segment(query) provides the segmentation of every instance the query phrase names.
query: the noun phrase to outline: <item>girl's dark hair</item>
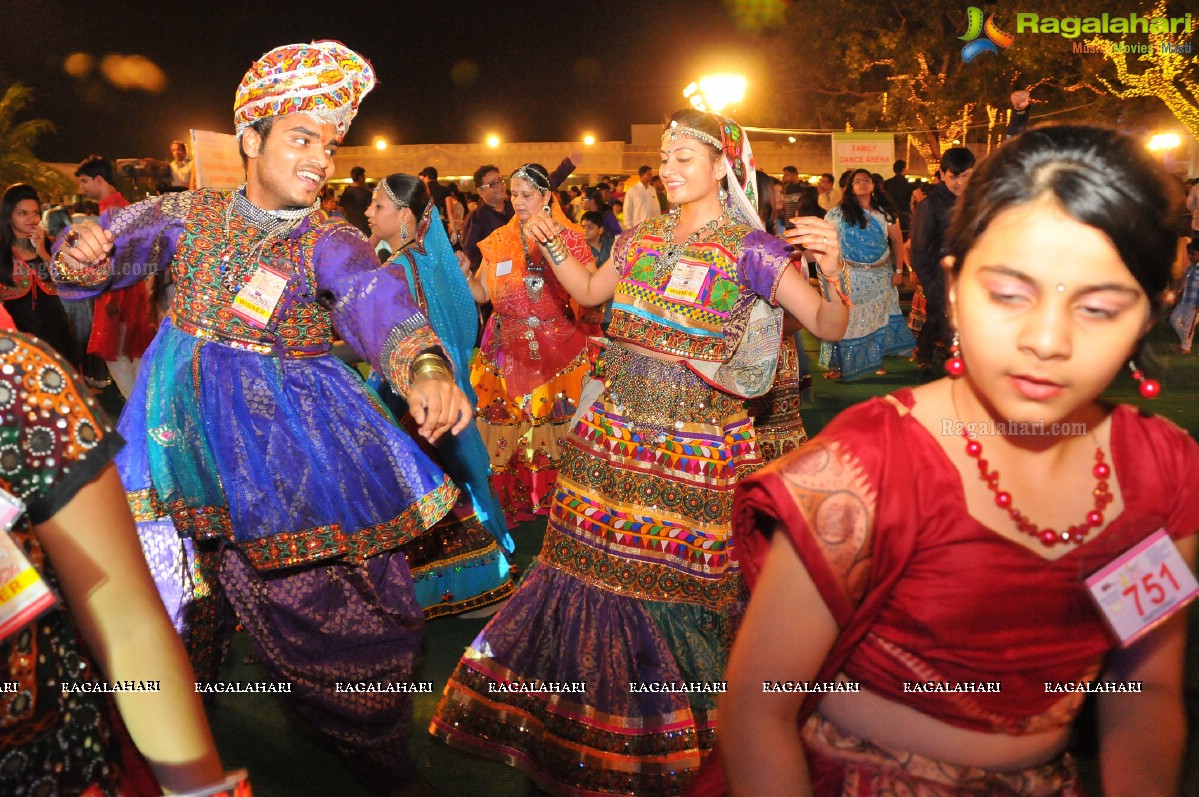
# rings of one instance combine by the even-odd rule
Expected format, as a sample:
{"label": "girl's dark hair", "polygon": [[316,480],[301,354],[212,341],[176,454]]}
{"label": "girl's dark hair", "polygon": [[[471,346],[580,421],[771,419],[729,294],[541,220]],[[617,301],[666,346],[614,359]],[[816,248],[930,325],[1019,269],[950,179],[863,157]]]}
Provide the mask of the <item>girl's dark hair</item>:
{"label": "girl's dark hair", "polygon": [[758,169],[756,173],[756,181],[758,212],[759,216],[767,230],[772,230],[775,216],[779,209],[774,206],[774,185],[782,183],[778,179]]}
{"label": "girl's dark hair", "polygon": [[955,209],[947,237],[947,254],[954,256],[954,271],[959,273],[966,256],[992,222],[1003,212],[1043,198],[1049,198],[1068,216],[1107,235],[1128,270],[1146,292],[1155,315],[1161,310],[1177,251],[1175,221],[1178,198],[1157,164],[1132,139],[1108,129],[1085,126],[1063,125],[1033,128],[1012,139],[977,167]]}
{"label": "girl's dark hair", "polygon": [[864,208],[859,205],[856,195],[852,187],[853,182],[860,173],[872,178],[871,202],[871,207],[883,213],[887,226],[898,218],[893,206],[878,186],[873,174],[869,170],[862,168],[853,170],[843,191],[840,206],[845,222],[863,229],[867,228],[867,216]]}
{"label": "girl's dark hair", "polygon": [[408,174],[400,173],[394,173],[384,178],[388,186],[397,199],[406,204],[419,222],[430,200],[427,188],[419,178]]}
{"label": "girl's dark hair", "polygon": [[41,206],[40,197],[32,186],[22,183],[16,183],[8,187],[0,201],[0,284],[14,286],[13,275],[14,264],[12,250],[15,238],[11,222],[17,204],[30,199],[38,203],[39,211]]}

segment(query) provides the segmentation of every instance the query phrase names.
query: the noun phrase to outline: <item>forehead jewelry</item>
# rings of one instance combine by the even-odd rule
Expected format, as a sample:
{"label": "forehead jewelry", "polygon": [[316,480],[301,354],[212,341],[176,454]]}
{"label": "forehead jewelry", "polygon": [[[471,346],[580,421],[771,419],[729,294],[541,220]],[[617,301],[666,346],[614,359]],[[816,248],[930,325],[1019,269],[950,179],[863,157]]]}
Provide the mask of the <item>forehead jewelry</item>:
{"label": "forehead jewelry", "polygon": [[663,132],[663,143],[672,143],[677,140],[678,135],[682,134],[705,143],[718,150],[722,150],[722,143],[712,135],[700,130],[690,127],[680,125],[676,122],[671,122],[670,126]]}
{"label": "forehead jewelry", "polygon": [[380,182],[388,198],[401,209],[410,207],[408,204],[399,200],[389,185],[385,178]]}
{"label": "forehead jewelry", "polygon": [[550,190],[550,186],[545,178],[541,176],[537,173],[522,166],[511,175],[510,180],[521,179],[527,182],[532,186],[542,192]]}
{"label": "forehead jewelry", "polygon": [[1056,290],[1060,293],[1064,292],[1065,290],[1065,285],[1060,283],[1056,285]]}

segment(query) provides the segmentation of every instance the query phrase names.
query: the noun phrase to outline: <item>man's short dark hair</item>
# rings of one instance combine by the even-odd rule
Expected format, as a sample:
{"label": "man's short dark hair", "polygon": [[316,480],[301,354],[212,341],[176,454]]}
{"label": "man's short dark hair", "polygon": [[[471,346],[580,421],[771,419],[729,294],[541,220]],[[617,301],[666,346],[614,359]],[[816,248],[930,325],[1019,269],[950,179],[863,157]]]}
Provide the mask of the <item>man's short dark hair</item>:
{"label": "man's short dark hair", "polygon": [[[278,117],[271,116],[260,118],[251,123],[247,129],[253,129],[259,134],[264,144],[272,128],[275,121]],[[245,152],[242,143],[244,136],[244,130],[243,135],[238,137],[239,151],[243,164],[244,169],[248,167],[248,157]]]}
{"label": "man's short dark hair", "polygon": [[894,162],[893,167],[893,172],[896,174],[901,174],[907,167],[906,161],[902,159],[899,159]]}
{"label": "man's short dark hair", "polygon": [[602,230],[604,229],[604,217],[599,211],[587,211],[582,214],[580,222],[589,222]]}
{"label": "man's short dark hair", "polygon": [[638,170],[638,175],[641,176],[645,175],[647,173],[652,172],[652,168],[648,165],[642,165]]}
{"label": "man's short dark hair", "polygon": [[432,166],[425,166],[418,174],[418,176],[427,178],[433,181],[438,181],[438,170]]}
{"label": "man's short dark hair", "polygon": [[960,174],[976,165],[976,158],[972,151],[964,147],[953,147],[943,152],[940,162],[940,169],[942,173]]}
{"label": "man's short dark hair", "polygon": [[834,183],[835,181],[834,175],[830,173],[822,173],[819,177],[826,179],[831,183]]}
{"label": "man's short dark hair", "polygon": [[355,182],[365,178],[366,171],[365,171],[364,167],[358,166],[354,166],[350,171],[351,180]]}
{"label": "man's short dark hair", "polygon": [[601,182],[595,187],[600,191],[612,191],[612,186],[607,182]]}
{"label": "man's short dark hair", "polygon": [[477,168],[473,174],[473,179],[476,190],[482,188],[485,176],[491,172],[499,172],[498,166],[490,164],[486,164]]}
{"label": "man's short dark hair", "polygon": [[782,172],[794,174],[798,176],[798,170],[796,166],[792,165],[788,165],[783,167]]}
{"label": "man's short dark hair", "polygon": [[108,184],[115,186],[115,179],[113,167],[110,161],[102,156],[93,154],[81,162],[74,173],[75,177],[86,176],[90,178],[103,177]]}

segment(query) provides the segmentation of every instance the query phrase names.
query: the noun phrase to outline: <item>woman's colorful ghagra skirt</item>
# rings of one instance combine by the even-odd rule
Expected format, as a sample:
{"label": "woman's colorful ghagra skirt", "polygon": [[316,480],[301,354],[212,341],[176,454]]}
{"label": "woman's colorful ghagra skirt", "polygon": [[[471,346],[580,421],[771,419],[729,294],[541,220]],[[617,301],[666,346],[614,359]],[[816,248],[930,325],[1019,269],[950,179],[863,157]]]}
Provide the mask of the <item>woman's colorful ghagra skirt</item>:
{"label": "woman's colorful ghagra skirt", "polygon": [[584,349],[551,379],[526,395],[513,398],[509,393],[500,364],[491,361],[484,350],[479,350],[472,367],[471,382],[478,396],[477,423],[491,460],[495,488],[511,525],[547,513],[571,419],[577,408],[583,381],[592,368]]}
{"label": "woman's colorful ghagra skirt", "polygon": [[715,390],[681,364],[664,362],[611,345],[596,370],[604,382],[590,381],[565,447],[542,552],[514,595],[478,636],[452,674],[429,730],[440,739],[520,768],[550,793],[565,795],[680,795],[714,740],[717,701],[729,647],[745,606],[744,584],[730,549],[730,516],[734,486],[761,465],[752,425],[742,401]]}

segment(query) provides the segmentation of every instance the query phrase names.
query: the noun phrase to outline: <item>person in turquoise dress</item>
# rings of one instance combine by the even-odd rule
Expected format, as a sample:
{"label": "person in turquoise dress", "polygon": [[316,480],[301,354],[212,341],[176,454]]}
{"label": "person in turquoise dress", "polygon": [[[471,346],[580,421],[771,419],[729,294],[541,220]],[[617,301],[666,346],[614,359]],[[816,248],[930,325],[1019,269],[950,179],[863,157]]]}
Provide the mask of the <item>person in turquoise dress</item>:
{"label": "person in turquoise dress", "polygon": [[[507,557],[515,550],[500,503],[492,484],[488,453],[477,426],[472,423],[460,434],[425,450],[448,474],[461,491],[455,507],[433,527],[402,546],[409,563],[418,598],[428,619],[476,610],[507,598],[514,591]],[[455,254],[425,185],[412,174],[392,174],[381,181],[365,214],[373,234],[386,241],[393,253],[384,266],[407,283],[420,310],[424,312],[453,364],[456,383],[473,405],[478,401],[470,382],[470,364],[478,327],[478,315],[461,264],[470,265],[464,254]],[[409,428],[412,424],[406,401],[374,371],[368,380],[397,419]]]}
{"label": "person in turquoise dress", "polygon": [[900,311],[897,288],[902,276],[905,255],[897,216],[867,170],[857,169],[840,203],[829,210],[825,218],[836,227],[843,257],[848,268],[851,306],[846,334],[839,342],[825,341],[821,345],[820,363],[828,368],[827,377],[851,381],[875,373],[885,373],[884,357],[895,355],[908,356],[915,346],[915,340]]}

